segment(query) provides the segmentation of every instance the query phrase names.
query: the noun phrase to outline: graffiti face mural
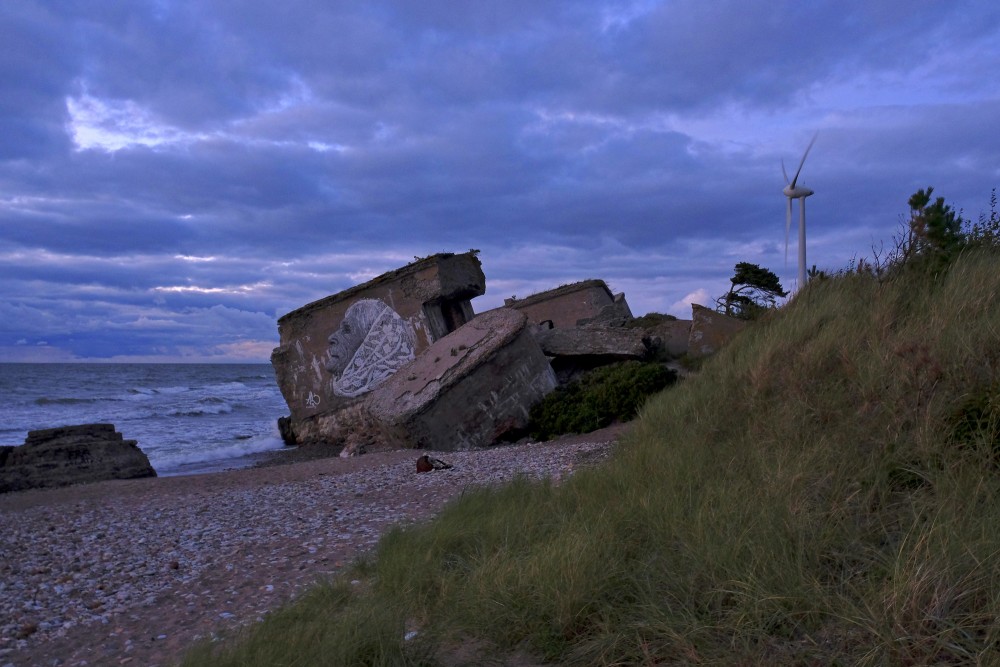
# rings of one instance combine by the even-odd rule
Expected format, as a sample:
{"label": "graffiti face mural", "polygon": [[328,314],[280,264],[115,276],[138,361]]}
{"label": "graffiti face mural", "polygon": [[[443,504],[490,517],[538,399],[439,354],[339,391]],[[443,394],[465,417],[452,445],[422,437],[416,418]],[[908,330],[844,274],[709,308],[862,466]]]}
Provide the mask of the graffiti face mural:
{"label": "graffiti face mural", "polygon": [[361,299],[348,308],[339,328],[328,338],[329,348],[326,368],[333,376],[331,388],[334,394],[345,397],[355,397],[372,390],[414,357],[415,338],[412,330],[394,310],[382,302],[374,299]]}

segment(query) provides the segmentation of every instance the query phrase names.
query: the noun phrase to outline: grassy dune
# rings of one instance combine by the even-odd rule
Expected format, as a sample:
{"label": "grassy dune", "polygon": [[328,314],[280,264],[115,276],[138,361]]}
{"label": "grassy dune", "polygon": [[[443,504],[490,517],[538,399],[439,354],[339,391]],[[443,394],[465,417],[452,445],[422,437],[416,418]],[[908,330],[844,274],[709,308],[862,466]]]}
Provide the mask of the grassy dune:
{"label": "grassy dune", "polygon": [[[692,378],[650,400],[611,463],[581,471],[560,486],[523,482],[501,489],[467,494],[434,522],[384,537],[372,562],[358,564],[345,579],[320,588],[230,645],[196,648],[185,665],[347,665],[462,664],[527,654],[555,664],[839,664],[843,665],[1000,664],[1000,475],[997,449],[1000,418],[1000,255],[970,250],[935,280],[914,271],[883,283],[859,274],[815,281],[789,305],[751,327]],[[468,645],[487,651],[468,659]]]}

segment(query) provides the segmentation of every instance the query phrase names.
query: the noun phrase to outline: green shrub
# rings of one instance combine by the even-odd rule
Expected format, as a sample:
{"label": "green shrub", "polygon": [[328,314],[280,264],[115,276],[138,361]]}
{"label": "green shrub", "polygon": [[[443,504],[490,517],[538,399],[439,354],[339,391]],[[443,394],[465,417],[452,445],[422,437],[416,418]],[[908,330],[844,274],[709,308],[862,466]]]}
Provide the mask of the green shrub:
{"label": "green shrub", "polygon": [[974,445],[978,443],[988,446],[994,455],[999,454],[1000,444],[1000,383],[994,383],[970,392],[956,409],[949,420],[953,438],[959,445]]}
{"label": "green shrub", "polygon": [[643,329],[653,328],[663,323],[671,321],[676,321],[677,317],[672,315],[654,312],[650,312],[638,317],[633,318],[624,323],[624,327],[630,329],[638,328]]}
{"label": "green shrub", "polygon": [[676,373],[660,364],[649,362],[628,361],[595,369],[578,380],[555,390],[531,410],[529,430],[533,438],[544,440],[564,433],[587,433],[607,426],[617,421],[627,421],[635,417],[647,398],[672,384],[676,379]]}

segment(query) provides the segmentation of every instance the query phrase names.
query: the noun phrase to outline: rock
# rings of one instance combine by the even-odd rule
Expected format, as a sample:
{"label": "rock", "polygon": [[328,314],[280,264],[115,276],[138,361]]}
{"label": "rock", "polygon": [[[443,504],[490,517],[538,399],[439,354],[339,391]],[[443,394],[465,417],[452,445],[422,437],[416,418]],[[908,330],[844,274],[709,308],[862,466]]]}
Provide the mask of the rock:
{"label": "rock", "polygon": [[336,433],[343,447],[339,455],[344,458],[350,457],[385,448],[382,444],[377,424],[368,410],[367,398],[360,403],[349,406],[318,422],[330,433]]}
{"label": "rock", "polygon": [[15,635],[16,639],[24,639],[30,636],[39,630],[39,625],[35,623],[26,623],[21,626],[17,631]]}
{"label": "rock", "polygon": [[114,479],[127,479],[157,476],[145,454],[139,449],[135,440],[125,440],[112,424],[87,424],[30,431],[23,445],[9,448],[0,455],[0,493],[35,488],[43,488]]}
{"label": "rock", "polygon": [[613,303],[602,307],[595,317],[579,319],[576,324],[579,327],[622,327],[633,318],[630,308],[624,298],[624,294],[615,295]]}
{"label": "rock", "polygon": [[583,374],[601,366],[625,360],[642,360],[650,357],[650,341],[643,330],[624,328],[594,328],[558,328],[546,330],[535,330],[535,335],[544,353],[552,358],[551,364],[560,384],[567,384]]}
{"label": "rock", "polygon": [[649,349],[643,341],[644,333],[640,330],[617,328],[556,328],[537,332],[536,337],[544,354],[555,357],[572,357],[595,356],[606,358],[607,362],[632,359],[642,359],[648,356]]}
{"label": "rock", "polygon": [[556,386],[556,378],[544,354],[528,328],[526,315],[512,309],[500,308],[486,313],[431,345],[425,352],[403,368],[372,393],[367,403],[367,410],[381,432],[385,445],[390,447],[429,449],[441,451],[464,450],[486,447],[502,437],[504,430],[522,428],[527,425],[530,408]]}
{"label": "rock", "polygon": [[290,416],[278,417],[277,423],[280,436],[285,445],[290,446],[296,446],[298,443],[291,417]]}
{"label": "rock", "polygon": [[717,312],[697,304],[692,304],[692,319],[689,336],[688,349],[688,356],[695,358],[712,355],[746,326],[746,322]]}
{"label": "rock", "polygon": [[667,320],[644,329],[645,333],[649,338],[651,350],[662,358],[679,358],[688,352],[692,320]]}

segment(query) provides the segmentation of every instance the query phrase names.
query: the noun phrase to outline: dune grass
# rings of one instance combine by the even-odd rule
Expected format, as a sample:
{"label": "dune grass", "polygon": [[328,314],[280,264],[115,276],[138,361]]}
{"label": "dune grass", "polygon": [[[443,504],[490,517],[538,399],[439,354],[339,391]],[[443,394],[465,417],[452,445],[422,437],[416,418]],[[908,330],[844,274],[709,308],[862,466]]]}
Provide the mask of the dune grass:
{"label": "dune grass", "polygon": [[470,642],[489,649],[469,665],[521,651],[553,664],[590,665],[695,664],[803,664],[848,665],[1000,664],[1000,479],[997,436],[1000,413],[1000,258],[995,251],[969,251],[933,280],[914,271],[883,283],[868,275],[850,274],[814,282],[782,310],[750,327],[691,378],[651,399],[610,463],[580,471],[561,485],[519,481],[504,488],[467,493],[433,522],[387,534],[372,560],[356,565],[344,580],[321,587],[230,644],[197,647],[184,665],[455,665],[454,649]]}

